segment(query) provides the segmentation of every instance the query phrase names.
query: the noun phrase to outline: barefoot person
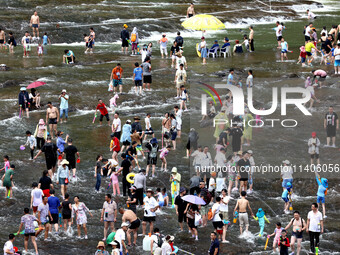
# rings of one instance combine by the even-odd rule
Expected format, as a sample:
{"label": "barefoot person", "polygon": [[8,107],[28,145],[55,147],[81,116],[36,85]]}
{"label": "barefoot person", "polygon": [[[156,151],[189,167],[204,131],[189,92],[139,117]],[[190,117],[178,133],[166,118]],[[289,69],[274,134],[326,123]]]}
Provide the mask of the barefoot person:
{"label": "barefoot person", "polygon": [[[285,228],[285,230],[288,230],[292,225],[293,227],[293,229],[291,239],[291,243],[290,243],[292,251],[291,255],[292,254],[300,255],[302,239],[303,237],[303,232],[306,228],[306,222],[300,216],[299,210],[294,212],[294,217],[290,222]],[[296,240],[297,242],[297,250],[295,254],[295,245],[294,247]]]}
{"label": "barefoot person", "polygon": [[40,21],[39,17],[37,13],[37,11],[35,11],[33,15],[31,16],[30,23],[31,28],[32,26],[33,33],[33,37],[35,37],[35,33],[37,33],[37,37],[39,38],[39,33]]}
{"label": "barefoot person", "polygon": [[56,136],[57,132],[57,125],[59,121],[59,111],[57,107],[53,106],[51,102],[47,102],[48,106],[46,114],[46,123],[49,123],[49,127],[52,140],[54,137],[54,133]]}
{"label": "barefoot person", "polygon": [[195,15],[194,6],[194,5],[195,4],[191,3],[187,10],[187,18],[190,18]]}
{"label": "barefoot person", "polygon": [[105,199],[101,213],[101,222],[105,221],[104,222],[104,236],[103,241],[106,241],[108,229],[110,225],[110,227],[112,233],[115,229],[114,224],[116,222],[117,214],[117,205],[115,201],[113,201],[110,194],[106,194]]}
{"label": "barefoot person", "polygon": [[250,206],[249,201],[245,198],[246,196],[246,191],[242,191],[241,194],[241,199],[239,199],[238,198],[237,203],[234,209],[234,215],[236,211],[238,211],[240,228],[240,233],[242,236],[243,230],[244,226],[245,227],[245,231],[248,232],[249,224],[248,218],[247,209],[248,208],[253,218],[254,215]]}
{"label": "barefoot person", "polygon": [[133,233],[133,235],[134,239],[133,244],[136,245],[138,228],[139,228],[141,222],[140,220],[132,210],[125,210],[125,209],[121,207],[119,210],[120,214],[122,214],[122,222],[130,222],[127,232],[128,245],[131,245],[131,233]]}

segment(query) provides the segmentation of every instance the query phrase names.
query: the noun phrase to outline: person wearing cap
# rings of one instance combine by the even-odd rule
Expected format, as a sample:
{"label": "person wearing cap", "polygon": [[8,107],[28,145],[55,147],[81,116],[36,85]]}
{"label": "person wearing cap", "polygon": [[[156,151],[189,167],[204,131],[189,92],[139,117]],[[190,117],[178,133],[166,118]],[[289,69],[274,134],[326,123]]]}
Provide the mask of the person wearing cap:
{"label": "person wearing cap", "polygon": [[312,136],[308,141],[308,152],[311,156],[311,164],[314,165],[314,158],[316,159],[317,163],[318,166],[320,163],[319,155],[319,151],[320,141],[316,134],[316,132],[312,132]]}
{"label": "person wearing cap", "polygon": [[207,44],[205,40],[205,38],[203,35],[201,38],[201,41],[199,45],[199,50],[201,54],[201,56],[203,60],[203,65],[207,64],[206,63],[207,53]]}
{"label": "person wearing cap", "polygon": [[102,208],[100,221],[103,222],[104,220],[104,236],[103,241],[105,241],[107,236],[109,225],[112,233],[115,229],[114,224],[116,222],[117,216],[117,205],[115,201],[113,200],[112,199],[110,194],[106,194],[105,197],[105,201],[103,204],[103,208]]}
{"label": "person wearing cap", "polygon": [[69,168],[68,166],[69,162],[65,159],[63,160],[62,160],[58,168],[57,175],[57,179],[56,183],[61,185],[61,193],[64,200],[64,196],[67,192],[67,188],[69,177]]}
{"label": "person wearing cap", "polygon": [[100,117],[99,122],[100,120],[100,125],[102,125],[102,121],[104,117],[106,118],[109,126],[110,126],[110,120],[108,111],[106,107],[106,106],[101,99],[98,99],[98,104],[96,108],[95,115],[96,117],[97,115],[97,110],[101,111],[100,112]]}
{"label": "person wearing cap", "polygon": [[165,240],[162,245],[161,248],[162,252],[161,255],[170,255],[177,254],[173,252],[170,243],[172,243],[174,240],[175,239],[174,236],[167,235],[165,238]]}
{"label": "person wearing cap", "polygon": [[[80,161],[80,155],[78,150],[73,144],[73,140],[70,138],[68,138],[67,144],[68,146],[64,149],[64,153],[62,155],[63,158],[65,153],[66,157],[66,159],[69,163],[69,169],[72,170],[73,178],[77,177],[76,176],[76,162],[79,161]],[[77,156],[77,161],[76,158],[76,154]]]}
{"label": "person wearing cap", "polygon": [[243,53],[243,49],[242,44],[241,45],[239,40],[235,40],[235,44],[233,49],[233,53],[240,54],[238,53]]}
{"label": "person wearing cap", "polygon": [[288,182],[292,184],[293,182],[293,169],[290,164],[290,162],[289,160],[285,160],[282,162],[283,166],[281,168],[281,172],[282,186],[283,190],[285,190]]}
{"label": "person wearing cap", "polygon": [[97,246],[97,250],[95,254],[96,255],[110,255],[108,251],[105,250],[105,243],[103,241],[99,241]]}
{"label": "person wearing cap", "polygon": [[156,177],[155,176],[155,170],[157,162],[157,155],[159,148],[159,146],[156,138],[153,138],[144,146],[149,150],[147,160],[146,176],[148,176],[150,165],[152,166],[152,178]]}
{"label": "person wearing cap", "polygon": [[38,124],[37,125],[35,130],[34,137],[36,138],[37,144],[37,149],[39,149],[40,150],[45,143],[47,136],[47,128],[43,119],[40,119]]}
{"label": "person wearing cap", "polygon": [[136,188],[133,184],[129,189],[129,193],[128,198],[126,202],[127,207],[131,210],[136,214],[136,205],[138,204],[136,192]]}
{"label": "person wearing cap", "polygon": [[125,151],[124,149],[129,146],[130,146],[131,142],[131,136],[130,136],[132,132],[131,121],[132,120],[127,120],[125,124],[123,126],[122,130],[122,134],[120,138],[120,141],[122,144],[120,152],[121,153]]}
{"label": "person wearing cap", "polygon": [[162,58],[164,58],[164,54],[166,59],[168,57],[167,48],[168,39],[166,38],[166,34],[164,33],[163,32],[162,37],[158,42],[160,45],[160,50]]}
{"label": "person wearing cap", "polygon": [[317,202],[320,208],[321,203],[322,205],[323,213],[323,217],[326,218],[327,218],[326,214],[325,203],[325,196],[327,195],[328,189],[328,180],[325,178],[320,178],[320,174],[316,171],[315,172],[316,180],[318,185],[317,198]]}
{"label": "person wearing cap", "polygon": [[66,89],[63,89],[60,96],[59,95],[60,103],[60,122],[61,124],[63,122],[62,118],[64,114],[65,116],[65,122],[67,122],[68,116],[68,112],[69,104],[68,106],[69,95],[67,93]]}
{"label": "person wearing cap", "polygon": [[26,92],[26,87],[21,87],[20,90],[18,97],[18,102],[20,110],[20,115],[21,113],[21,111],[26,111],[26,115],[28,119],[29,117],[29,96],[27,90]]}
{"label": "person wearing cap", "polygon": [[186,194],[186,189],[183,187],[181,187],[179,191],[179,194],[176,196],[174,204],[175,204],[176,214],[178,217],[178,221],[182,232],[183,230],[183,222],[187,222],[186,216],[185,216],[184,212],[186,208],[187,204],[188,203],[181,198]]}
{"label": "person wearing cap", "polygon": [[54,136],[54,135],[58,134],[57,133],[57,124],[59,121],[59,112],[57,108],[58,107],[53,106],[51,102],[49,102],[47,103],[48,107],[46,113],[46,123],[48,123],[49,124],[50,134],[53,140]]}
{"label": "person wearing cap", "polygon": [[178,193],[180,189],[181,178],[181,174],[179,174],[177,168],[175,167],[173,167],[171,171],[170,180],[171,184],[172,182],[176,183],[176,192],[175,196],[176,196],[180,193]]}
{"label": "person wearing cap", "polygon": [[123,30],[121,31],[120,36],[122,43],[122,52],[124,52],[124,47],[125,49],[125,53],[128,53],[129,41],[128,43],[129,37],[130,39],[129,32],[127,30],[128,27],[125,23],[123,26]]}
{"label": "person wearing cap", "polygon": [[[121,228],[116,231],[115,238],[115,242],[116,240],[119,244],[120,248],[120,253],[123,254],[123,249],[125,252],[125,254],[129,253],[125,243],[125,239],[126,233],[128,229],[130,223],[124,222],[121,224]],[[111,242],[110,244],[112,244]]]}
{"label": "person wearing cap", "polygon": [[[58,197],[55,197],[55,190],[52,189],[50,192],[50,196],[48,199],[49,210],[52,216],[53,220],[50,220],[50,224],[53,226],[54,225],[56,235],[57,233],[58,235],[59,223],[58,225],[59,215],[59,208],[61,207],[61,203]],[[52,229],[51,230],[52,232]]]}
{"label": "person wearing cap", "polygon": [[113,249],[111,255],[120,255],[122,254],[120,250],[120,245],[118,241],[114,240],[115,241],[110,242],[110,246],[111,245]]}
{"label": "person wearing cap", "polygon": [[218,43],[218,40],[214,40],[214,44],[212,46],[209,50],[209,53],[214,53],[216,49],[216,54],[217,56],[217,51],[220,50],[220,47]]}
{"label": "person wearing cap", "polygon": [[52,180],[55,169],[57,158],[57,152],[61,153],[56,144],[52,143],[51,137],[49,135],[46,140],[46,142],[41,149],[33,159],[34,160],[42,153],[44,152],[45,153],[45,157],[47,169],[49,174]]}
{"label": "person wearing cap", "polygon": [[146,196],[143,201],[145,206],[144,209],[144,215],[142,225],[143,232],[143,236],[145,236],[146,232],[147,223],[149,223],[150,227],[150,229],[149,233],[152,233],[153,231],[153,226],[156,219],[156,215],[155,212],[159,207],[159,205],[155,198],[153,196],[154,193],[152,189],[147,189],[146,194]]}
{"label": "person wearing cap", "polygon": [[307,224],[306,231],[309,235],[310,239],[310,249],[312,254],[315,254],[315,249],[316,247],[320,247],[319,245],[319,241],[320,233],[321,235],[324,231],[324,219],[321,212],[319,212],[317,203],[312,203],[311,210],[308,214],[307,217]]}
{"label": "person wearing cap", "polygon": [[[58,131],[57,134],[57,139],[56,143],[59,150],[58,152],[58,156],[63,154],[65,148],[65,144],[67,144],[69,136],[70,135],[66,135],[66,139],[64,140],[62,137],[62,135],[65,133],[61,131]],[[59,157],[58,159],[58,165],[59,163]]]}
{"label": "person wearing cap", "polygon": [[134,238],[133,244],[136,245],[137,239],[137,235],[138,229],[141,223],[140,219],[137,217],[136,213],[131,210],[130,209],[126,210],[122,207],[120,207],[119,210],[120,214],[122,214],[122,222],[125,223],[130,223],[129,227],[128,225],[127,235],[128,243],[129,247],[132,243],[131,242],[131,233],[133,234],[133,238]]}

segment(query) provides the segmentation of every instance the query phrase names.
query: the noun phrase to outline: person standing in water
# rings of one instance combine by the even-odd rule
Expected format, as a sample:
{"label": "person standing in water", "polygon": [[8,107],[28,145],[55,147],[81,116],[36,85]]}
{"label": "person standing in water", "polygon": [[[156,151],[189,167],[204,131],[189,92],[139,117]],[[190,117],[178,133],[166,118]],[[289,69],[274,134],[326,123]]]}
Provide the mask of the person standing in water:
{"label": "person standing in water", "polygon": [[128,41],[130,37],[129,34],[129,32],[127,30],[128,27],[125,23],[123,26],[123,30],[121,31],[121,35],[120,35],[122,43],[122,52],[124,52],[124,47],[125,49],[125,53],[129,52],[128,51],[129,43]]}
{"label": "person standing in water", "polygon": [[68,116],[68,105],[69,95],[67,95],[67,93],[66,89],[63,89],[60,96],[59,95],[60,103],[60,123],[62,123],[63,122],[62,119],[63,115],[65,115],[65,120],[64,122],[67,122]]}
{"label": "person standing in water", "polygon": [[49,127],[52,140],[54,137],[54,133],[56,136],[57,132],[57,125],[59,121],[59,116],[60,118],[59,112],[57,108],[58,107],[53,106],[51,102],[49,102],[47,103],[48,107],[46,113],[46,123],[49,123]]}
{"label": "person standing in water", "polygon": [[247,193],[245,192],[247,191],[242,191],[241,194],[241,199],[239,199],[238,198],[237,203],[234,209],[234,215],[237,210],[238,210],[239,220],[240,228],[240,232],[241,236],[243,232],[243,227],[245,227],[245,231],[248,232],[249,224],[248,218],[247,209],[248,208],[250,212],[252,217],[254,217],[254,215],[250,206],[249,201],[245,198]]}
{"label": "person standing in water", "polygon": [[254,50],[254,33],[253,26],[250,26],[249,28],[250,32],[249,33],[249,38],[248,36],[249,40],[250,48],[250,52],[253,52]]}
{"label": "person standing in water", "polygon": [[30,21],[30,25],[32,28],[33,34],[33,38],[35,38],[35,34],[37,33],[37,38],[39,38],[39,33],[40,21],[37,11],[35,11],[33,15],[31,17]]}
{"label": "person standing in water", "polygon": [[26,111],[26,115],[28,119],[29,117],[29,96],[27,90],[26,92],[26,87],[21,87],[20,92],[18,97],[18,101],[20,109],[20,112]]}
{"label": "person standing in water", "polygon": [[0,41],[1,51],[3,48],[7,49],[5,42],[6,42],[6,39],[4,29],[3,31],[0,27]]}
{"label": "person standing in water", "polygon": [[138,28],[134,27],[130,37],[130,41],[132,46],[132,55],[137,55],[139,52],[138,46],[139,42],[139,38],[137,29]]}
{"label": "person standing in water", "polygon": [[187,18],[190,18],[194,16],[195,15],[194,6],[194,5],[195,4],[191,3],[187,10]]}
{"label": "person standing in water", "polygon": [[319,245],[319,241],[320,233],[321,235],[324,231],[324,227],[322,213],[318,211],[318,205],[317,203],[313,203],[311,207],[312,210],[308,213],[307,219],[307,223],[306,232],[309,233],[310,241],[310,249],[312,254],[315,254],[315,248],[320,246]]}
{"label": "person standing in water", "polygon": [[281,42],[282,36],[283,26],[279,23],[281,22],[277,21],[276,24],[277,27],[275,28],[276,34],[278,45],[278,47],[276,48],[281,49]]}
{"label": "person standing in water", "polygon": [[333,106],[331,106],[329,107],[329,111],[330,112],[326,113],[324,121],[324,128],[326,129],[327,139],[327,145],[325,146],[329,147],[331,146],[330,143],[332,139],[332,147],[335,147],[336,134],[336,130],[339,130],[339,121],[338,116],[333,110]]}
{"label": "person standing in water", "polygon": [[314,165],[314,158],[316,159],[318,166],[320,163],[319,154],[319,150],[320,142],[319,138],[317,138],[316,132],[312,132],[312,136],[308,141],[308,148],[309,146],[308,152],[311,156],[311,164]]}

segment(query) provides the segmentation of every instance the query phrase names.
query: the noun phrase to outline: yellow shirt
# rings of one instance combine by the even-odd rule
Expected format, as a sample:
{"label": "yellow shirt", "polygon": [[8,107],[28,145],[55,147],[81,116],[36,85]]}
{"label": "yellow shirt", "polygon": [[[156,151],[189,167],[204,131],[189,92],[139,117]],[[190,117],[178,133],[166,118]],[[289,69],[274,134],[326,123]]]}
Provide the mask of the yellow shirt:
{"label": "yellow shirt", "polygon": [[311,52],[311,49],[316,47],[314,45],[312,42],[310,42],[306,44],[305,47],[306,52]]}

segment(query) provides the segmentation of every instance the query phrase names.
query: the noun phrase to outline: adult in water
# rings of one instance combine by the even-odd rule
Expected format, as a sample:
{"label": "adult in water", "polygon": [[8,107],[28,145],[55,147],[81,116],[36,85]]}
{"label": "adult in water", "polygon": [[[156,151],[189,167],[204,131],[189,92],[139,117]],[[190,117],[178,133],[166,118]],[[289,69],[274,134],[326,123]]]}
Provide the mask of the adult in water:
{"label": "adult in water", "polygon": [[27,90],[26,92],[26,87],[21,87],[20,92],[18,98],[19,105],[20,109],[20,111],[26,111],[26,115],[28,119],[29,117],[29,96]]}
{"label": "adult in water", "polygon": [[187,10],[187,18],[190,18],[195,15],[194,6],[194,5],[195,4],[191,3]]}
{"label": "adult in water", "polygon": [[50,134],[52,139],[55,137],[53,135],[57,133],[57,125],[59,121],[59,116],[60,118],[59,112],[57,107],[53,106],[51,102],[47,102],[48,106],[46,114],[46,123],[49,123]]}
{"label": "adult in water", "polygon": [[33,33],[33,37],[35,37],[35,33],[37,33],[37,37],[39,38],[39,33],[40,21],[37,11],[35,11],[33,15],[31,16],[30,23],[31,28],[32,26]]}
{"label": "adult in water", "polygon": [[129,42],[128,43],[129,37],[130,39],[129,32],[127,30],[128,27],[125,23],[123,26],[123,30],[121,32],[122,49],[122,52],[124,52],[124,47],[125,49],[125,53],[127,53],[128,52]]}

